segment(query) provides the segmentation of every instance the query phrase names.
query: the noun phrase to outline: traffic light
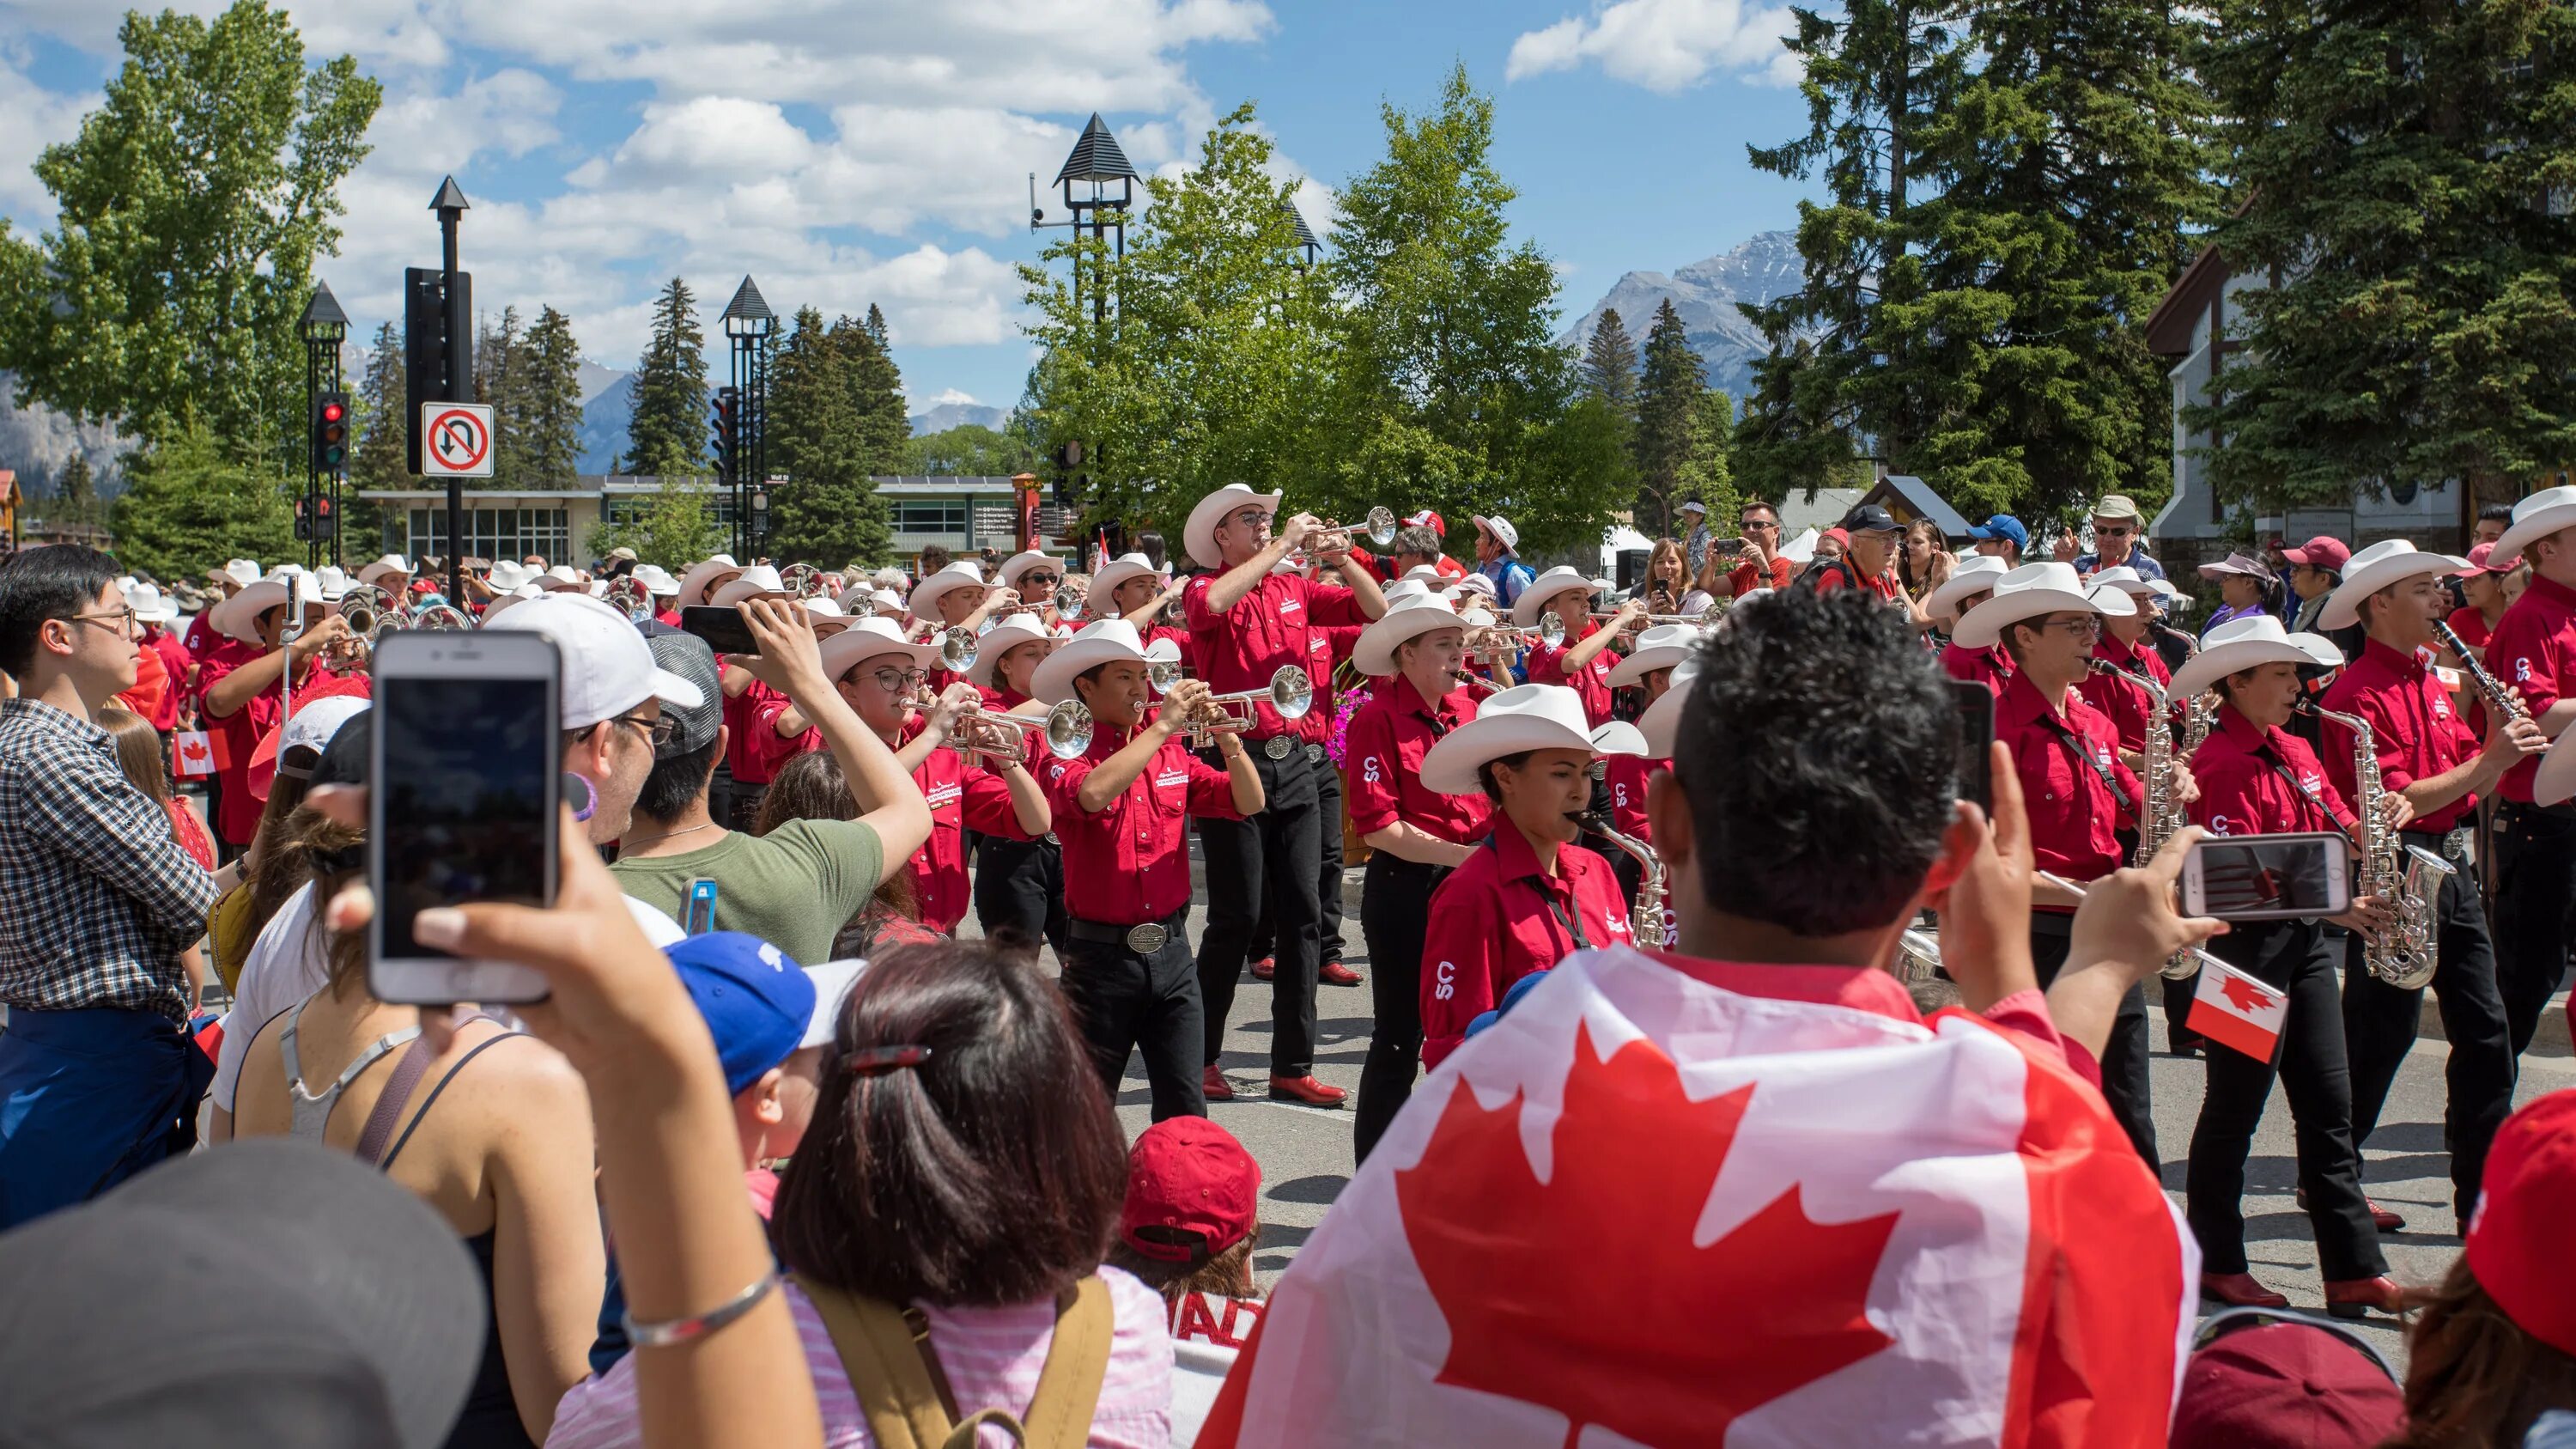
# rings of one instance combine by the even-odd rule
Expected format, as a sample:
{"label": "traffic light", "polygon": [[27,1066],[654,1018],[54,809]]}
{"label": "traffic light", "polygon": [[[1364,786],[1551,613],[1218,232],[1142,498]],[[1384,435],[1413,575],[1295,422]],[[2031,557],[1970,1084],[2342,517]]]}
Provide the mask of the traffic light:
{"label": "traffic light", "polygon": [[347,465],[350,406],[347,394],[335,391],[321,392],[314,398],[310,431],[311,445],[311,466],[314,471],[336,475],[345,473]]}
{"label": "traffic light", "polygon": [[709,425],[711,430],[710,451],[718,478],[731,480],[735,475],[740,437],[739,396],[737,389],[729,386],[716,390],[712,404]]}

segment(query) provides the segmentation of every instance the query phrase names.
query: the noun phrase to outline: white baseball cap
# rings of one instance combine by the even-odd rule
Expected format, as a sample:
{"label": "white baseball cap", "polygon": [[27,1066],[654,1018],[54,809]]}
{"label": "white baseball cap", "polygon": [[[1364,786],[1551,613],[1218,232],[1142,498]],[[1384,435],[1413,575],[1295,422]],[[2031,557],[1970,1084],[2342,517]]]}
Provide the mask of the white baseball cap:
{"label": "white baseball cap", "polygon": [[704,704],[704,692],[687,680],[656,665],[649,645],[633,623],[604,603],[579,592],[559,590],[518,603],[500,618],[486,618],[485,630],[522,630],[540,633],[555,643],[562,657],[562,729],[582,729],[629,711],[651,698],[687,709]]}

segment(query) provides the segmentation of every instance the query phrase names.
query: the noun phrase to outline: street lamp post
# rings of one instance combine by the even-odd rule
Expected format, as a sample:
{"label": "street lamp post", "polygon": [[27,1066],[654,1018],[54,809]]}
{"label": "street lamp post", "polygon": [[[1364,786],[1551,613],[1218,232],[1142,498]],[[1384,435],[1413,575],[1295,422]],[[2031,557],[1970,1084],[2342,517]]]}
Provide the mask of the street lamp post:
{"label": "street lamp post", "polygon": [[[1123,261],[1125,227],[1139,176],[1097,111],[1090,118],[1056,177],[1069,220],[1050,223],[1035,202],[1034,173],[1030,176],[1032,230],[1058,225],[1070,227],[1078,235],[1087,223],[1096,247],[1114,234],[1115,256]],[[1059,507],[1070,507],[1078,494],[1073,472],[1088,451],[1096,460],[1097,449],[1085,449],[1079,441],[1068,440],[1057,452],[1054,500]],[[1105,328],[1110,272],[1107,257],[1102,257],[1092,291],[1095,327]],[[1071,288],[1077,311],[1082,289],[1082,258],[1075,256]],[[1107,189],[1113,181],[1119,187],[1115,197]],[[1088,188],[1081,196],[1076,193],[1077,185]]]}
{"label": "street lamp post", "polygon": [[729,482],[733,508],[736,555],[747,563],[766,541],[768,468],[766,459],[767,387],[772,342],[778,321],[751,278],[746,274],[722,316],[722,328],[730,343],[731,380],[736,396],[736,436]]}
{"label": "street lamp post", "polygon": [[[322,394],[344,391],[342,349],[350,327],[348,317],[325,282],[318,281],[298,324],[298,333],[305,346],[307,367],[307,418],[312,417]],[[331,563],[341,563],[338,529],[341,501],[341,474],[337,471],[325,472],[308,446],[303,510],[308,523],[308,568],[318,568],[322,561],[324,520],[329,520]],[[395,420],[376,420],[379,426]]]}

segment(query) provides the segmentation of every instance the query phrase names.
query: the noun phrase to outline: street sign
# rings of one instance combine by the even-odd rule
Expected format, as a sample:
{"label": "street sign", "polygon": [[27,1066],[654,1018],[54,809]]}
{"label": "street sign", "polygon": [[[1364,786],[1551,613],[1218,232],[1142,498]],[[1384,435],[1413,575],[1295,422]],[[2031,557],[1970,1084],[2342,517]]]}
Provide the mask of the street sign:
{"label": "street sign", "polygon": [[493,407],[481,404],[428,402],[421,405],[423,447],[421,458],[424,477],[493,477]]}
{"label": "street sign", "polygon": [[976,504],[972,508],[972,537],[978,541],[1010,538],[1015,534],[1015,513],[1009,506]]}

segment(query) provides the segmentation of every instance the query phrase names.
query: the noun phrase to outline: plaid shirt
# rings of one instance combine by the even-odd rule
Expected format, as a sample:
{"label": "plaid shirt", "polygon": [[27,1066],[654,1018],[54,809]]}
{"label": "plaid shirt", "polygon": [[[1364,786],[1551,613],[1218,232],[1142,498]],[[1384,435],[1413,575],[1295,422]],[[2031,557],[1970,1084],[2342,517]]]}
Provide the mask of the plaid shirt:
{"label": "plaid shirt", "polygon": [[111,736],[95,725],[33,699],[0,700],[0,1000],[19,1008],[62,1010],[103,1007],[154,1011],[184,1023],[189,999],[180,954],[200,937],[216,892],[213,880],[174,839],[166,812],[124,775]]}

